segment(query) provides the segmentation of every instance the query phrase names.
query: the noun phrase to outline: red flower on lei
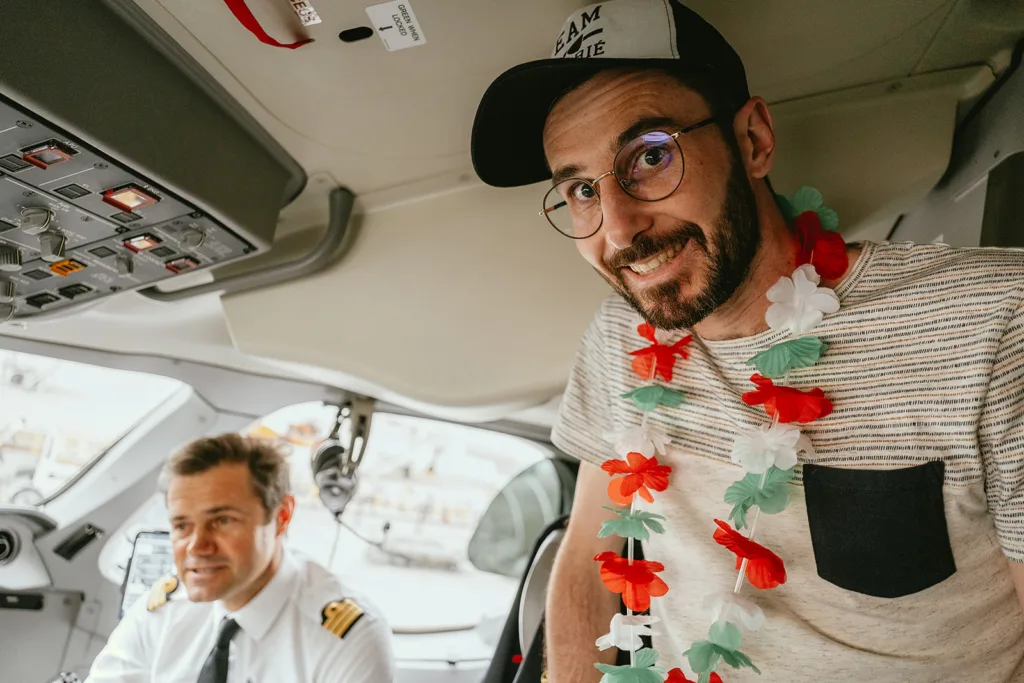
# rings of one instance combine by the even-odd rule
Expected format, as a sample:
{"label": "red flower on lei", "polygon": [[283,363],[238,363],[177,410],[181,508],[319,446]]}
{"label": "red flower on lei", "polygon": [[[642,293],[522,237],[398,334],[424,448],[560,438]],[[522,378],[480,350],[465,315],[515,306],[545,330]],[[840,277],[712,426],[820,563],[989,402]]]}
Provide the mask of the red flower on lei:
{"label": "red flower on lei", "polygon": [[716,519],[715,522],[720,528],[714,532],[714,540],[737,555],[737,569],[741,568],[743,559],[747,560],[746,574],[747,578],[754,587],[763,590],[774,588],[786,582],[786,573],[783,560],[773,552],[765,547],[747,538],[740,533],[732,529],[728,523]]}
{"label": "red flower on lei", "polygon": [[845,240],[839,233],[824,230],[816,211],[805,211],[794,219],[794,224],[798,245],[796,266],[810,263],[824,280],[838,280],[848,269],[848,258]]}
{"label": "red flower on lei", "polygon": [[614,593],[621,594],[625,606],[634,612],[643,612],[649,609],[651,597],[660,597],[668,593],[668,586],[656,573],[664,570],[664,564],[643,560],[633,560],[631,565],[628,559],[610,551],[606,551],[595,556],[595,561],[601,562],[600,575],[606,587]]}
{"label": "red flower on lei", "polygon": [[782,424],[795,422],[808,423],[831,414],[833,407],[831,401],[824,396],[824,392],[819,387],[804,391],[789,387],[774,385],[774,381],[755,373],[750,379],[758,388],[743,394],[742,399],[748,405],[754,406],[763,404],[767,415],[778,419]]}
{"label": "red flower on lei", "polygon": [[[632,452],[627,455],[627,460],[607,460],[601,466],[602,470],[614,476],[608,487],[608,496],[619,505],[629,505],[633,502],[635,494],[639,493],[640,497],[650,503],[655,502],[650,490],[661,492],[667,489],[672,468],[666,465],[660,465],[656,457],[647,458],[640,453]],[[626,476],[614,477],[621,474]]]}
{"label": "red flower on lei", "polygon": [[[695,683],[687,678],[680,668],[676,668],[669,671],[665,683]],[[710,675],[710,683],[723,683],[722,679],[717,672],[712,672]]]}
{"label": "red flower on lei", "polygon": [[648,323],[644,323],[637,328],[638,333],[644,338],[653,343],[647,347],[629,353],[635,358],[632,362],[632,369],[642,380],[652,380],[656,374],[667,382],[672,382],[676,355],[685,360],[688,359],[688,352],[685,347],[692,341],[692,335],[687,336],[671,345],[662,344],[657,341],[654,327]]}

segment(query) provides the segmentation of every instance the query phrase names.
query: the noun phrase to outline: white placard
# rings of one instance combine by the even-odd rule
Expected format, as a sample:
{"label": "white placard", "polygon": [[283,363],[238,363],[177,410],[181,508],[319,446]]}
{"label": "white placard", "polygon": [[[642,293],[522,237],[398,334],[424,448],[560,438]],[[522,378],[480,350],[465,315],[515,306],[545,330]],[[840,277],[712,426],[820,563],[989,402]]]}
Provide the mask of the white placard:
{"label": "white placard", "polygon": [[421,27],[414,13],[409,0],[397,0],[367,7],[366,11],[376,32],[380,37],[387,51],[394,51],[424,45],[426,40]]}
{"label": "white placard", "polygon": [[308,26],[320,24],[322,20],[316,11],[308,0],[290,0],[293,9],[298,16],[303,26]]}

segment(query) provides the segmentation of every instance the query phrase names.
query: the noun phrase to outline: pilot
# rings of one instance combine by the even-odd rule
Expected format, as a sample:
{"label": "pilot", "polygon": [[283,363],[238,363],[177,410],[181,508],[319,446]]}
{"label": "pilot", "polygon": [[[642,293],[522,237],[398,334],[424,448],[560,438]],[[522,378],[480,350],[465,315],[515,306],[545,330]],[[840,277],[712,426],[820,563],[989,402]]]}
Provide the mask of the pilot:
{"label": "pilot", "polygon": [[161,489],[167,501],[176,573],[157,582],[126,614],[95,661],[85,683],[390,683],[395,678],[390,629],[378,611],[323,567],[286,550],[283,540],[294,512],[295,500],[290,493],[288,464],[283,454],[267,443],[229,434],[195,441],[169,459],[161,476]]}

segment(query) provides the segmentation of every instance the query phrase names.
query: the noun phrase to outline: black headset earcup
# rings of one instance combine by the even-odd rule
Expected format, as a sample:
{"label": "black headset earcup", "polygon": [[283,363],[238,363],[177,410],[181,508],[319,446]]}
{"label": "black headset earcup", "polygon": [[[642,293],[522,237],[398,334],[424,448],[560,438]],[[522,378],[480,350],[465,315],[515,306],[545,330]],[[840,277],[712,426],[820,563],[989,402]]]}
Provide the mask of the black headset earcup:
{"label": "black headset earcup", "polygon": [[345,453],[344,447],[335,439],[328,439],[319,443],[311,455],[310,461],[311,471],[315,478],[318,472],[331,467],[339,467]]}
{"label": "black headset earcup", "polygon": [[311,457],[311,467],[314,480],[318,488],[320,500],[329,511],[336,517],[340,516],[349,502],[354,496],[359,482],[355,472],[346,476],[342,472],[342,466],[346,452],[345,448],[338,442],[334,440],[328,440],[319,445]]}

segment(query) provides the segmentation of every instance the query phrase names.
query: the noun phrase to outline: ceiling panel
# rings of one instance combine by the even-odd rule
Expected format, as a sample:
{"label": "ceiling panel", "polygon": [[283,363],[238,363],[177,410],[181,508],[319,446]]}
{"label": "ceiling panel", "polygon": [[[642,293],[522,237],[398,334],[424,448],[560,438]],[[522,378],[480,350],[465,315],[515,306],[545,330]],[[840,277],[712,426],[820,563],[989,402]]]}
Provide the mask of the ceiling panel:
{"label": "ceiling panel", "polygon": [[[468,143],[478,97],[497,74],[516,63],[546,57],[566,15],[584,2],[561,0],[523,0],[512,3],[495,0],[410,0],[427,38],[425,46],[389,53],[377,37],[349,45],[336,38],[339,31],[368,23],[364,3],[347,0],[317,0],[313,3],[324,22],[308,29],[315,42],[294,51],[265,47],[239,25],[221,1],[136,0],[237,96],[247,99],[257,116],[311,172],[326,170],[360,195],[383,191],[434,176],[469,168]],[[978,2],[947,0],[859,0],[825,3],[815,0],[768,0],[756,3],[716,0],[694,0],[689,4],[720,28],[746,60],[752,90],[775,102],[910,75],[927,55],[929,64],[979,63],[989,56],[985,51],[1006,40],[1007,29],[997,13],[980,11]],[[282,0],[249,0],[269,31],[284,40],[300,35],[296,20],[281,12]],[[945,48],[932,45],[936,35],[949,36],[952,12],[959,31],[969,31],[975,40]]]}

